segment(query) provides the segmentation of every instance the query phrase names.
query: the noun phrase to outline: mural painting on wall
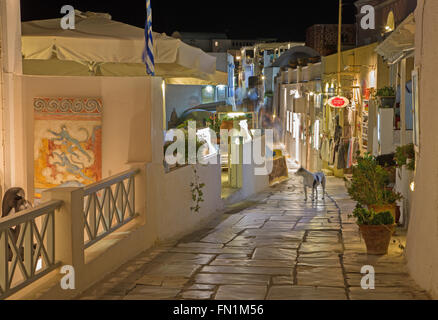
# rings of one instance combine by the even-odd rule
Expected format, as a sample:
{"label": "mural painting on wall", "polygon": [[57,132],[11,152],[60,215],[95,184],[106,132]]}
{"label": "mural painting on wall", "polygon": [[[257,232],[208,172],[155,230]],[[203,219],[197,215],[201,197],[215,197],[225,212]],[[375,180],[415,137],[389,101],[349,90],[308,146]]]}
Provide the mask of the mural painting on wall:
{"label": "mural painting on wall", "polygon": [[101,99],[97,98],[34,98],[34,172],[35,197],[40,200],[42,191],[58,186],[73,187],[83,186],[101,180],[102,162],[102,128],[101,119],[103,107]]}

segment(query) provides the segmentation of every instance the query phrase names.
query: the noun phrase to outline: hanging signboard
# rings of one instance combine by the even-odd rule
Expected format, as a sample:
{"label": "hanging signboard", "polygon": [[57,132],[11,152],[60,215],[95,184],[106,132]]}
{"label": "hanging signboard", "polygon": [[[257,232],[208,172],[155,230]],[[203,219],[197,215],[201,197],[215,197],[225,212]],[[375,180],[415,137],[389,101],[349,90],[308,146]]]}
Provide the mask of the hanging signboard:
{"label": "hanging signboard", "polygon": [[329,105],[334,108],[343,108],[349,105],[350,101],[347,98],[339,96],[336,96],[329,99],[328,102]]}

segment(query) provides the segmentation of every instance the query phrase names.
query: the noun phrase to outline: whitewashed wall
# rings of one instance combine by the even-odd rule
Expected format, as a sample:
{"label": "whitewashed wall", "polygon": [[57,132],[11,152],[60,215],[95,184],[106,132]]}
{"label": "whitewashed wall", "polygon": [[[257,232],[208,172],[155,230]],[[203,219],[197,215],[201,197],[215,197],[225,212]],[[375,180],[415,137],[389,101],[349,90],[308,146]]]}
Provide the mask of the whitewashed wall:
{"label": "whitewashed wall", "polygon": [[29,298],[34,299],[61,299],[75,296],[141,252],[153,246],[156,242],[178,238],[199,228],[220,212],[222,207],[219,165],[205,166],[198,166],[200,180],[206,184],[204,191],[204,200],[199,213],[190,212],[191,202],[190,182],[193,178],[192,168],[188,166],[169,173],[164,173],[163,162],[163,99],[160,78],[136,77],[131,78],[93,77],[51,77],[23,76],[22,81],[22,96],[25,126],[20,128],[25,139],[26,152],[25,165],[27,169],[24,173],[29,181],[27,189],[33,190],[33,100],[34,96],[93,97],[103,97],[103,177],[111,176],[130,168],[138,168],[142,171],[136,179],[136,211],[140,214],[137,218],[113,234],[103,239],[85,251],[84,259],[77,271],[80,278],[77,290],[70,292],[60,289],[59,284],[60,275],[58,270],[11,297],[17,299]]}
{"label": "whitewashed wall", "polygon": [[20,76],[22,68],[21,55],[21,32],[20,1],[16,0],[0,0],[0,7],[1,33],[0,37],[1,59],[0,65],[1,69],[0,75],[1,79],[0,88],[0,139],[2,142],[0,149],[0,195],[3,195],[4,190],[17,185],[21,185],[25,184],[23,172],[24,170],[21,161],[23,157],[24,146],[22,144],[22,133],[16,129],[23,127],[22,118],[22,114],[19,91],[20,89]]}
{"label": "whitewashed wall", "polygon": [[407,246],[408,267],[412,276],[421,286],[429,291],[434,298],[438,298],[438,171],[437,161],[438,157],[438,141],[436,137],[436,131],[438,120],[438,113],[436,92],[438,68],[438,44],[436,40],[438,36],[438,0],[419,0],[415,14],[416,28],[415,50],[416,49],[415,65],[419,67],[420,141],[420,153],[418,159],[415,180],[416,187],[414,194],[408,233]]}

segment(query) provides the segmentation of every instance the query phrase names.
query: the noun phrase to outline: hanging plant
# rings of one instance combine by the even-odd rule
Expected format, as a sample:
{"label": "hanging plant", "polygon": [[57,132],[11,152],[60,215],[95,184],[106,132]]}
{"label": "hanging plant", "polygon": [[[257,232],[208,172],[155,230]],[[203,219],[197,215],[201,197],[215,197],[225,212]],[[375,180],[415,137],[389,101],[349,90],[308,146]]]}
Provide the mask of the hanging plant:
{"label": "hanging plant", "polygon": [[190,185],[191,189],[192,199],[194,205],[190,208],[192,212],[197,213],[199,213],[200,209],[200,202],[204,202],[203,193],[203,189],[205,186],[205,184],[200,182],[200,177],[198,176],[196,167],[194,165],[192,166],[193,170],[193,180]]}

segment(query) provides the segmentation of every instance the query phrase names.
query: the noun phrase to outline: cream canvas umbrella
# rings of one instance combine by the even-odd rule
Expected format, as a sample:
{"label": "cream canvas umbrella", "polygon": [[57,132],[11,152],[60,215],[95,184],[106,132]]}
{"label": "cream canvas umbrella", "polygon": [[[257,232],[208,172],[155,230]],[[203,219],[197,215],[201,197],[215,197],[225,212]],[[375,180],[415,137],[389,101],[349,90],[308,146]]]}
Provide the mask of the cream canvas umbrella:
{"label": "cream canvas umbrella", "polygon": [[[85,75],[89,72],[96,74],[117,76],[132,75],[146,75],[145,67],[142,60],[142,55],[144,47],[144,30],[133,26],[112,20],[109,14],[76,11],[76,21],[74,30],[65,30],[60,27],[60,19],[41,20],[22,23],[22,48],[24,72],[28,74]],[[216,58],[207,54],[200,49],[187,45],[180,40],[168,36],[164,34],[154,33],[154,47],[156,75],[166,78],[193,78],[199,81],[213,81],[217,74],[216,67]]]}

